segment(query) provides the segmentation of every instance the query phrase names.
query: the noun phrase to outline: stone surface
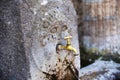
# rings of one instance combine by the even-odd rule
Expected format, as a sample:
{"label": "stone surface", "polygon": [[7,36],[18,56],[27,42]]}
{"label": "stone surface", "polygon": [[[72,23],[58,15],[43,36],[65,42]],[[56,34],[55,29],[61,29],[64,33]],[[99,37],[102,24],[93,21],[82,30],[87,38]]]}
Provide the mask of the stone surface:
{"label": "stone surface", "polygon": [[87,65],[93,63],[95,59],[102,58],[104,60],[111,60],[111,59],[115,61],[116,62],[120,62],[120,45],[120,40],[119,32],[120,34],[119,27],[119,20],[120,15],[119,11],[120,11],[119,5],[120,1],[118,0],[72,0],[76,9],[76,10],[78,17],[78,24],[79,40],[80,44],[81,58],[81,63],[82,67]]}
{"label": "stone surface", "polygon": [[62,80],[77,80],[79,76],[80,60],[80,56],[74,56],[72,51],[64,50],[57,50],[56,48],[59,43],[66,46],[66,42],[63,38],[70,35],[73,36],[72,42],[72,46],[76,49],[78,54],[80,54],[79,51],[77,29],[77,19],[75,10],[73,6],[73,3],[69,0],[1,0],[0,3],[0,79],[7,80]]}
{"label": "stone surface", "polygon": [[24,45],[23,32],[22,34],[21,26],[20,13],[18,1],[12,0],[1,0],[0,3],[0,80],[27,80],[29,77],[29,66],[30,68],[28,60],[26,56]]}
{"label": "stone surface", "polygon": [[83,2],[84,7],[83,8],[84,12],[83,10],[83,17],[84,21],[83,26],[83,35],[82,33],[83,47],[84,45],[87,49],[94,48],[98,48],[98,52],[99,51],[102,53],[103,50],[106,50],[111,53],[120,53],[119,48],[120,47],[119,44],[120,43],[119,38],[120,38],[118,28],[119,30],[119,19],[118,15],[119,15],[117,11],[117,6],[120,6],[118,5],[117,5],[117,1],[115,0],[102,0],[101,2],[97,2],[91,3]]}
{"label": "stone surface", "polygon": [[77,49],[77,53],[79,54],[78,38],[77,31],[76,13],[72,3],[70,0],[37,0],[33,1],[25,0],[27,1],[21,0],[20,5],[21,19],[21,23],[23,34],[24,32],[25,48],[26,52],[30,60],[30,67],[31,79],[34,80],[62,80],[60,79],[67,80],[69,77],[70,79],[68,80],[73,80],[78,78],[78,76],[80,65],[80,56],[75,57],[74,55],[73,57],[73,52],[65,50],[56,50],[56,47],[59,43],[65,46],[66,42],[63,38],[70,35],[73,36],[72,42],[72,46]]}
{"label": "stone surface", "polygon": [[112,61],[106,61],[96,60],[98,61],[94,61],[96,62],[88,66],[81,69],[80,70],[81,74],[80,72],[80,80],[119,80],[120,78],[120,71],[119,67],[120,69],[120,64],[118,64]]}

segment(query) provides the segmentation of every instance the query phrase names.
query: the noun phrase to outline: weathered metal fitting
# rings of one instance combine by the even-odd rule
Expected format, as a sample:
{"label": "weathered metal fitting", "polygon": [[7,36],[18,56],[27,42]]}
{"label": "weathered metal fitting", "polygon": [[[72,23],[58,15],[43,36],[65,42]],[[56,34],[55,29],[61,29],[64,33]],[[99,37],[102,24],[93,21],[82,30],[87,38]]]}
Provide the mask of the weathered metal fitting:
{"label": "weathered metal fitting", "polygon": [[58,44],[57,47],[58,50],[64,49],[65,50],[72,51],[76,54],[74,55],[78,55],[77,52],[77,51],[71,44],[71,40],[72,36],[67,36],[69,37],[64,37],[65,40],[67,40],[67,44],[65,46],[61,44]]}

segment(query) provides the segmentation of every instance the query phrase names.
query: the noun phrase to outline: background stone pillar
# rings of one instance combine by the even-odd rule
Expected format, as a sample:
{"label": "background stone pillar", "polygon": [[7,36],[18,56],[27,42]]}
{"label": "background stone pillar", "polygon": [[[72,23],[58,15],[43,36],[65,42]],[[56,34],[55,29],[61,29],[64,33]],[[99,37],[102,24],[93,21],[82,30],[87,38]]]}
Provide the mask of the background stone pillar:
{"label": "background stone pillar", "polygon": [[114,53],[119,52],[119,46],[120,48],[119,43],[120,43],[119,38],[119,30],[118,32],[119,26],[119,18],[117,12],[117,4],[116,0],[90,0],[92,1],[88,0],[83,0],[83,18],[84,22],[83,27],[83,44],[85,47],[90,49],[91,48],[98,48],[98,51],[106,50],[111,52]]}
{"label": "background stone pillar", "polygon": [[84,6],[83,12],[84,16],[83,17],[84,21],[84,25],[83,29],[84,31],[83,36],[84,34],[83,39],[83,45],[87,47],[85,48],[98,48],[99,51],[106,50],[110,51],[111,52],[119,52],[119,30],[118,32],[119,26],[119,22],[118,24],[119,18],[117,12],[117,4],[116,0],[99,0],[95,2],[94,1],[94,0],[92,1],[94,2],[83,2]]}
{"label": "background stone pillar", "polygon": [[78,24],[79,30],[78,28],[79,34],[80,47],[81,53],[81,60],[82,65],[86,63],[87,65],[90,61],[90,63],[97,59],[101,57],[101,58],[105,57],[105,60],[109,60],[112,59],[116,61],[117,62],[119,62],[119,57],[118,57],[120,54],[120,38],[119,33],[120,35],[119,26],[119,20],[120,22],[119,15],[120,15],[119,10],[120,9],[119,6],[120,1],[118,0],[73,0],[75,4],[74,4],[76,8],[77,13],[79,18],[78,19]]}

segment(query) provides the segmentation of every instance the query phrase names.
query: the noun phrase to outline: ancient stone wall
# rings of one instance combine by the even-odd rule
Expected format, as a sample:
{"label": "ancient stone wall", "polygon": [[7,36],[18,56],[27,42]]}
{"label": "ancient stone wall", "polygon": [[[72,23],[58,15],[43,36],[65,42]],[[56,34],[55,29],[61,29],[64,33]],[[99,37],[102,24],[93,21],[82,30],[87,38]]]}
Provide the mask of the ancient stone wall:
{"label": "ancient stone wall", "polygon": [[118,4],[117,6],[118,1],[116,0],[83,0],[83,27],[81,28],[83,31],[82,36],[83,46],[85,46],[85,47],[90,49],[91,48],[96,48],[96,52],[98,49],[98,51],[102,51],[104,50],[108,51],[112,53],[119,53],[120,47],[120,43],[119,38],[120,40],[119,31],[119,17]]}
{"label": "ancient stone wall", "polygon": [[[118,58],[120,51],[120,40],[119,42],[120,36],[119,37],[120,32],[119,21],[120,21],[119,16],[120,18],[120,10],[119,5],[120,1],[118,0],[72,0],[73,3],[77,13],[78,17],[78,25],[79,41],[80,45],[81,59],[81,65],[84,66],[85,66],[93,62],[97,59],[101,57],[105,57],[105,61],[106,59],[109,60],[113,59],[118,62],[119,62],[119,56]],[[117,53],[118,54],[113,54],[113,53]]]}

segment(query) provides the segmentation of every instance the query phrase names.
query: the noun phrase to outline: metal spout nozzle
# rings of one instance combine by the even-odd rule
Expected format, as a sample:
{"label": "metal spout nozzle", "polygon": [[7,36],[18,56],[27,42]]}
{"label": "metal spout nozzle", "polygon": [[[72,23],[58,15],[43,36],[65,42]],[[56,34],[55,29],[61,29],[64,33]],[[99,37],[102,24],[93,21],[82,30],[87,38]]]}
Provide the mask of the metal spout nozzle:
{"label": "metal spout nozzle", "polygon": [[70,46],[66,46],[66,49],[74,52],[77,53],[77,51],[74,47]]}

